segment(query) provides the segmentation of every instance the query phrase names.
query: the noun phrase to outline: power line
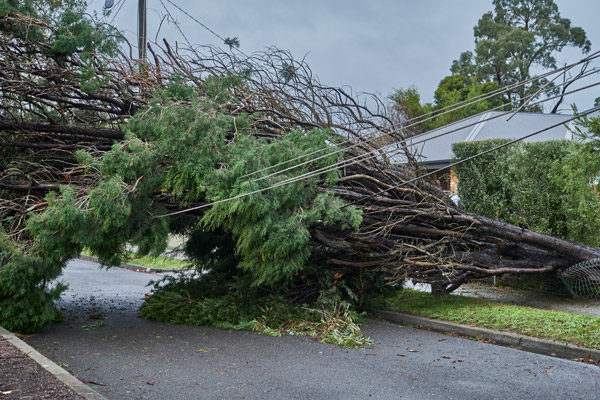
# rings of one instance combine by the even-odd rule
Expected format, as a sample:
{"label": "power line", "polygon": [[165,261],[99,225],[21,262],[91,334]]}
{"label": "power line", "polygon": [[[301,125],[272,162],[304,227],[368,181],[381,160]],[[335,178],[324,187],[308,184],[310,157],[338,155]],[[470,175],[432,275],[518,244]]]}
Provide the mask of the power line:
{"label": "power line", "polygon": [[[380,156],[376,153],[387,147],[393,146],[395,145],[389,145],[349,159],[345,159],[329,166],[294,177],[289,178],[281,182],[276,183],[275,185],[280,186],[286,184],[291,183],[327,173],[335,170],[353,165],[360,162],[369,161]],[[506,115],[511,114],[511,110],[501,114],[480,120],[464,126],[429,137],[413,143],[411,142],[409,146],[415,146],[437,138],[451,134],[456,132]],[[574,90],[565,94],[570,94],[596,86],[600,85],[600,82],[599,82]],[[385,156],[390,157],[395,157],[399,152],[403,151],[403,148],[398,148]],[[548,101],[560,96],[558,95],[547,99],[531,104],[534,105]]]}
{"label": "power line", "polygon": [[449,165],[419,176],[410,180],[401,183],[367,196],[364,198],[344,205],[342,208],[376,197],[388,192],[433,175],[437,173],[464,163],[511,145],[549,130],[560,126],[572,121],[600,110],[600,107],[594,107],[565,121],[552,125],[522,137],[479,153],[464,159],[450,164]]}
{"label": "power line", "polygon": [[112,25],[115,19],[121,10],[124,4],[125,4],[125,0],[120,0],[119,4],[118,5],[119,7],[115,13],[114,13],[113,17],[110,22],[109,25]]}
{"label": "power line", "polygon": [[[350,160],[346,160],[333,166],[327,167],[327,170],[322,170],[314,171],[276,183],[267,187],[255,190],[205,204],[157,216],[154,218],[160,218],[177,215],[209,207],[214,205],[223,203],[246,197],[276,188],[297,182],[341,168],[345,167],[377,157],[377,155],[373,155],[369,157],[360,159],[361,155]],[[596,107],[571,118],[538,131],[476,155],[448,166],[420,176],[372,195],[370,195],[359,201],[363,201],[424,178],[439,172],[499,149],[559,126],[599,110],[600,107]],[[595,86],[600,85],[600,81],[587,87],[576,89],[563,95],[570,94]],[[462,127],[455,130],[438,135],[432,138],[426,139],[419,143],[452,133],[466,127]],[[534,105],[551,100],[562,95],[557,95],[531,104]],[[495,117],[489,118],[488,120],[497,118],[510,113],[510,111]],[[347,204],[343,207],[357,203],[357,201]],[[475,125],[479,122],[470,125]]]}
{"label": "power line", "polygon": [[[377,149],[365,154],[354,157],[349,159],[345,159],[332,165],[289,178],[283,181],[278,182],[259,191],[265,191],[274,188],[297,182],[321,175],[362,162],[369,161],[380,156],[374,152],[383,149]],[[510,111],[488,118],[473,123],[450,131],[444,132],[416,143],[414,145],[420,144],[458,131],[494,119],[510,114]],[[404,149],[400,148],[385,155],[388,157],[394,157]],[[596,86],[600,85],[600,81],[587,87],[578,89],[568,93],[569,94]],[[542,100],[542,102],[551,100],[552,98]],[[435,173],[444,170],[444,168],[434,172]],[[563,122],[557,125],[563,125],[566,122]],[[430,173],[422,177],[425,177],[431,175]]]}
{"label": "power line", "polygon": [[[431,119],[470,105],[482,100],[481,98],[486,99],[501,94],[532,81],[536,79],[542,79],[539,77],[535,77],[523,82],[519,82],[508,87],[502,88],[453,105],[442,108],[426,115],[431,115],[431,117],[423,120],[424,115],[407,121],[403,121],[403,124],[415,120],[421,119],[421,120],[403,128],[411,127]],[[287,163],[329,150],[331,148],[327,147],[277,164],[245,175],[243,177],[254,175],[265,170],[272,169]],[[169,3],[225,43],[226,41],[223,37],[197,19],[172,1],[166,0]],[[192,45],[162,0],[159,0],[167,13],[192,50],[194,50]],[[310,160],[285,169],[256,180],[262,180],[272,175],[280,174],[284,172],[329,156],[332,154],[327,154],[316,159]],[[350,146],[336,152],[338,153],[362,145],[378,138],[374,137]],[[390,126],[391,131],[383,136],[388,136],[398,132],[394,130],[400,124]],[[332,147],[336,147],[353,142],[349,140],[340,144],[334,144]],[[540,75],[544,77],[553,73],[555,71]],[[248,58],[248,56],[238,49],[239,52]],[[465,104],[461,106],[461,103]]]}
{"label": "power line", "polygon": [[[252,176],[264,171],[274,169],[292,162],[312,156],[331,149],[333,147],[339,147],[351,143],[355,143],[350,146],[344,148],[345,150],[363,145],[379,138],[389,136],[400,132],[395,128],[406,129],[420,124],[451,112],[453,112],[489,98],[505,93],[525,84],[556,74],[567,71],[576,66],[600,57],[600,52],[596,52],[591,55],[575,63],[517,83],[496,90],[443,108],[409,120],[396,124],[391,125],[388,133],[358,142],[354,142],[350,140],[334,144],[324,148],[266,167],[247,174],[241,177],[247,177]],[[518,99],[496,107],[490,110],[502,108],[520,101]],[[412,137],[413,139],[430,133],[426,132]],[[312,162],[311,160],[296,165],[299,166]],[[287,171],[297,167],[293,166],[285,169]],[[484,112],[477,115],[485,114]],[[595,70],[593,73],[599,72]],[[257,180],[264,179],[263,177]]]}
{"label": "power line", "polygon": [[[443,115],[463,108],[483,100],[489,98],[508,92],[518,87],[534,81],[539,80],[556,73],[566,71],[582,63],[587,62],[599,56],[600,52],[597,52],[575,63],[523,81],[463,101],[443,108],[413,119],[396,124],[391,124],[389,133],[384,133],[383,137],[399,133],[396,128],[404,129],[414,126]],[[273,169],[286,164],[329,150],[333,147],[337,147],[353,142],[349,140],[345,142],[334,144],[325,148],[281,162],[275,165],[264,168],[245,175],[243,177],[251,176],[263,171]],[[219,39],[226,43],[226,39],[210,28],[179,6],[170,0],[165,0]],[[327,154],[292,166],[257,179],[255,180],[263,180],[271,176],[277,175],[310,163],[323,158],[331,156],[331,152]],[[160,0],[163,7],[191,49],[195,52],[195,50],[187,37],[162,0]],[[382,136],[377,136],[354,144],[337,151],[337,153],[359,146],[363,145]],[[532,95],[526,100],[520,108],[526,105],[536,95]],[[502,108],[517,101],[515,101],[496,107]],[[239,52],[248,58],[242,51],[238,49]],[[430,132],[427,132],[416,136],[421,136]],[[409,122],[413,122],[411,125],[405,125]]]}
{"label": "power line", "polygon": [[171,21],[175,26],[182,36],[192,51],[197,54],[191,43],[183,31],[180,27],[178,23],[172,15],[164,3],[163,0],[159,0],[161,4],[165,10],[168,16]]}
{"label": "power line", "polygon": [[168,2],[190,18],[200,25],[205,29],[224,42],[225,40],[224,38],[204,24],[190,14],[186,11],[170,0],[165,0]]}
{"label": "power line", "polygon": [[[270,177],[275,176],[294,169],[348,150],[362,145],[381,137],[375,137],[361,142],[355,143],[350,146],[304,161],[283,169],[266,175],[256,179],[253,181],[258,181],[266,179]],[[436,130],[432,130],[409,138],[410,142],[408,145],[405,138],[402,142],[403,145],[413,146],[436,138],[440,136],[429,137],[421,141],[414,142],[414,140],[430,134]],[[521,101],[516,99],[513,102],[501,105],[467,118],[473,118],[478,116],[482,116],[489,112],[502,108],[506,106]],[[490,119],[486,119],[464,126],[462,126],[458,129],[446,132],[443,135],[451,133],[485,122]],[[574,91],[562,94],[530,104],[528,99],[528,105],[534,105],[573,93]],[[340,146],[339,144],[334,144],[323,149],[320,149],[310,154],[314,155],[331,149]],[[370,154],[379,151],[385,147],[394,146],[400,146],[397,144],[376,148],[365,154]],[[581,76],[579,79],[586,77],[599,72],[596,69]],[[509,111],[494,117],[495,118],[509,114],[515,115],[513,111]],[[457,121],[445,126],[448,127],[457,124],[465,120]],[[421,122],[416,122],[402,128],[406,128],[414,126]],[[242,176],[242,177],[253,176],[256,172]],[[280,166],[286,164],[291,160],[277,164]],[[271,169],[267,167],[260,170],[262,172]],[[300,156],[292,160],[297,160],[306,157]],[[581,91],[590,87],[582,88],[575,91]],[[394,132],[383,135],[383,137],[391,135]],[[545,90],[550,90],[554,88],[548,88]],[[349,143],[349,140],[344,143]],[[566,84],[564,83],[558,86]]]}
{"label": "power line", "polygon": [[[553,74],[558,72],[567,71],[575,66],[584,62],[588,62],[597,57],[600,52],[597,52],[588,57],[570,65],[555,70],[524,81],[518,82],[507,87],[466,100],[462,102],[430,113],[426,119],[421,116],[417,118],[397,124],[393,124],[390,128],[392,130],[384,135],[385,137],[398,132],[394,129],[401,125],[405,128],[421,123],[429,119],[437,117],[449,112],[457,110],[491,97],[504,93],[518,87]],[[208,204],[198,207],[201,208],[257,193],[287,184],[295,182],[315,176],[363,161],[371,159],[378,156],[376,155],[368,157],[371,153],[382,150],[382,148],[376,148],[370,152],[332,165],[291,178],[265,188]],[[263,180],[301,166],[349,149],[353,147],[359,146],[381,137],[375,137],[356,143],[351,146],[295,165],[257,179],[255,181]],[[251,176],[257,173],[300,159],[352,142],[349,140],[343,143],[339,143],[293,159],[247,174],[241,177]],[[165,0],[225,43],[226,41],[224,38],[194,17],[170,0]],[[194,50],[191,44],[162,0],[160,0],[163,7],[192,50]],[[425,139],[419,142],[414,142],[411,140],[410,146],[425,142],[434,138],[457,131],[458,129]],[[193,208],[164,215],[164,216],[177,214],[190,211],[197,208]],[[531,96],[525,101],[521,107],[529,102],[533,97],[539,93],[539,92]],[[417,120],[419,121],[407,126],[405,122],[410,122]],[[430,132],[428,132],[412,138],[420,137]],[[505,104],[497,108],[505,107]],[[400,147],[397,152],[403,150]],[[564,92],[561,96],[567,95]],[[402,141],[406,144],[405,140]]]}
{"label": "power line", "polygon": [[165,0],[179,10],[181,12],[212,34],[219,39],[225,44],[229,44],[230,49],[234,48],[243,55],[247,58],[250,58],[243,51],[239,50],[236,46],[233,46],[227,42],[229,38],[224,38],[206,25],[193,16],[182,8],[170,0]]}

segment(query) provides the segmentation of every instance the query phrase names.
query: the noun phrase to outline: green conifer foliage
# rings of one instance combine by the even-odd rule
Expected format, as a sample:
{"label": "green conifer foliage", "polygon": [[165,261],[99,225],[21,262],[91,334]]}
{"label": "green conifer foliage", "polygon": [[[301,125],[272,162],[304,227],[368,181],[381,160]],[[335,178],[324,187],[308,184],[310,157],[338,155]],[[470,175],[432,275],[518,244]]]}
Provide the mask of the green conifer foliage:
{"label": "green conifer foliage", "polygon": [[62,273],[61,263],[55,258],[29,253],[17,246],[4,232],[0,230],[0,325],[11,331],[27,332],[36,331],[43,328],[59,315],[53,305],[54,300],[58,299],[61,292],[65,289],[64,285],[58,284],[50,287],[48,283]]}
{"label": "green conifer foliage", "polygon": [[[198,266],[208,272],[222,261],[226,267],[209,276],[225,287],[235,281],[248,288],[266,286],[285,292],[291,282],[304,273],[315,270],[311,260],[315,251],[308,229],[313,223],[338,224],[345,229],[359,229],[362,214],[352,207],[343,207],[344,203],[330,192],[316,191],[319,179],[334,184],[338,177],[337,172],[321,178],[315,177],[247,196],[244,193],[261,190],[293,177],[335,162],[341,154],[332,154],[314,162],[276,176],[267,176],[275,170],[266,170],[252,177],[247,174],[326,147],[326,142],[337,140],[326,129],[295,130],[274,141],[258,138],[253,133],[253,115],[233,117],[222,106],[231,100],[228,95],[231,85],[244,84],[238,77],[213,78],[196,91],[187,86],[180,77],[175,77],[168,87],[157,92],[149,109],[136,115],[128,124],[126,139],[98,158],[83,152],[77,153],[80,163],[98,182],[85,192],[69,186],[47,196],[49,205],[43,213],[30,218],[27,228],[34,241],[34,252],[48,256],[53,263],[53,273],[45,277],[54,278],[69,259],[73,258],[86,246],[107,265],[115,265],[123,261],[123,249],[126,243],[137,245],[140,252],[158,254],[164,250],[171,219],[160,217],[168,211],[152,202],[154,197],[168,195],[185,204],[210,203],[238,196],[235,200],[215,204],[204,212],[201,218],[187,217],[194,221],[188,247],[204,249],[215,260]],[[219,242],[226,243],[227,252],[217,251]],[[18,328],[37,329],[45,324],[25,326]],[[203,241],[213,237],[214,248]],[[179,221],[182,217],[173,218],[173,227]],[[57,292],[48,293],[49,299]]]}
{"label": "green conifer foliage", "polygon": [[[334,162],[339,153],[285,173],[260,180],[261,174],[248,177],[244,175],[323,148],[331,136],[328,130],[317,129],[306,132],[299,130],[288,133],[280,140],[269,142],[252,135],[252,116],[234,117],[219,111],[219,105],[228,100],[228,84],[241,84],[239,78],[209,79],[203,89],[206,95],[193,97],[187,101],[181,101],[181,95],[189,95],[178,80],[165,91],[159,92],[149,111],[136,117],[129,125],[130,131],[153,143],[157,156],[165,164],[163,189],[190,202],[202,201],[215,202],[263,189],[307,172],[309,168],[319,168]],[[252,273],[255,285],[281,283],[300,273],[312,253],[307,227],[319,220],[326,224],[340,223],[346,227],[357,229],[361,221],[360,213],[352,208],[342,208],[342,202],[329,193],[316,193],[317,177],[213,205],[199,222],[206,231],[222,230],[231,234],[235,241],[236,252],[240,257],[239,267]],[[332,184],[337,178],[337,172],[325,178]],[[262,178],[273,171],[265,169]]]}
{"label": "green conifer foliage", "polygon": [[39,0],[0,0],[0,16],[26,16],[32,18],[31,23],[25,27],[21,24],[0,23],[0,30],[12,33],[15,38],[24,39],[24,44],[33,41],[48,42],[48,47],[42,51],[49,53],[59,64],[63,57],[77,53],[82,63],[80,67],[81,77],[81,87],[87,94],[99,89],[107,80],[97,79],[97,68],[104,64],[97,55],[113,57],[118,54],[119,44],[123,38],[122,34],[114,27],[100,22],[86,12],[87,2],[80,0],[55,0],[51,1]]}

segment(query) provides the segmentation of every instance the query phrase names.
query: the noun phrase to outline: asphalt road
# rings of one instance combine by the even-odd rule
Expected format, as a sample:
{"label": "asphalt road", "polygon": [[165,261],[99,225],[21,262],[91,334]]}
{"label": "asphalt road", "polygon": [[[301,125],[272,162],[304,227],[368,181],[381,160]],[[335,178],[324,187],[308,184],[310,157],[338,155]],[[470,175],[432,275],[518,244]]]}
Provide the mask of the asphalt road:
{"label": "asphalt road", "polygon": [[[27,338],[28,343],[110,399],[434,399],[597,399],[600,392],[600,368],[586,364],[523,352],[494,345],[371,320],[362,327],[374,341],[374,345],[364,349],[352,350],[321,344],[309,338],[288,336],[277,338],[243,332],[157,323],[137,317],[137,309],[149,288],[145,286],[148,281],[158,277],[120,269],[100,270],[94,262],[74,261],[65,269],[64,280],[71,286],[59,305],[67,317],[67,323],[54,325],[46,332]],[[105,320],[93,319],[101,314]]]}

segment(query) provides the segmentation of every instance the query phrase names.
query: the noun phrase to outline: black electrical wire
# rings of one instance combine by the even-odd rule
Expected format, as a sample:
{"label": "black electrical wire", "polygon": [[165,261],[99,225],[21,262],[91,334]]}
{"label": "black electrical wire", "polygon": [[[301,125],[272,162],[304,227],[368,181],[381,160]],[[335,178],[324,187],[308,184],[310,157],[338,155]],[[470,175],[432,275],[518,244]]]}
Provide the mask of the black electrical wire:
{"label": "black electrical wire", "polygon": [[472,160],[516,143],[567,123],[600,110],[600,107],[594,107],[567,120],[547,127],[525,136],[487,150],[446,166],[401,183],[367,196],[363,198],[344,205],[342,208],[356,204],[386,193],[392,190],[402,187],[445,170]]}

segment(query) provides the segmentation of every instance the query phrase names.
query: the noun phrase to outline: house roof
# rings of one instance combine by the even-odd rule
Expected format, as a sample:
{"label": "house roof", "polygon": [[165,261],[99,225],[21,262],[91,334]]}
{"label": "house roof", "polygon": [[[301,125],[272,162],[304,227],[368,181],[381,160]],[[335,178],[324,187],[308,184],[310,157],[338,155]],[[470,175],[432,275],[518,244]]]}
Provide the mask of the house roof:
{"label": "house roof", "polygon": [[[525,139],[526,142],[534,142],[554,140],[573,140],[573,133],[564,124],[573,116],[562,114],[547,114],[524,112],[516,113],[509,121],[508,118],[513,114],[500,111],[489,111],[482,115],[474,116],[429,132],[422,136],[407,140],[410,150],[417,155],[417,161],[431,168],[437,168],[449,164],[453,155],[452,148],[452,143],[477,141],[491,139],[518,139],[554,125],[559,125],[539,134]],[[405,163],[398,157],[391,156],[393,160],[399,163]]]}

